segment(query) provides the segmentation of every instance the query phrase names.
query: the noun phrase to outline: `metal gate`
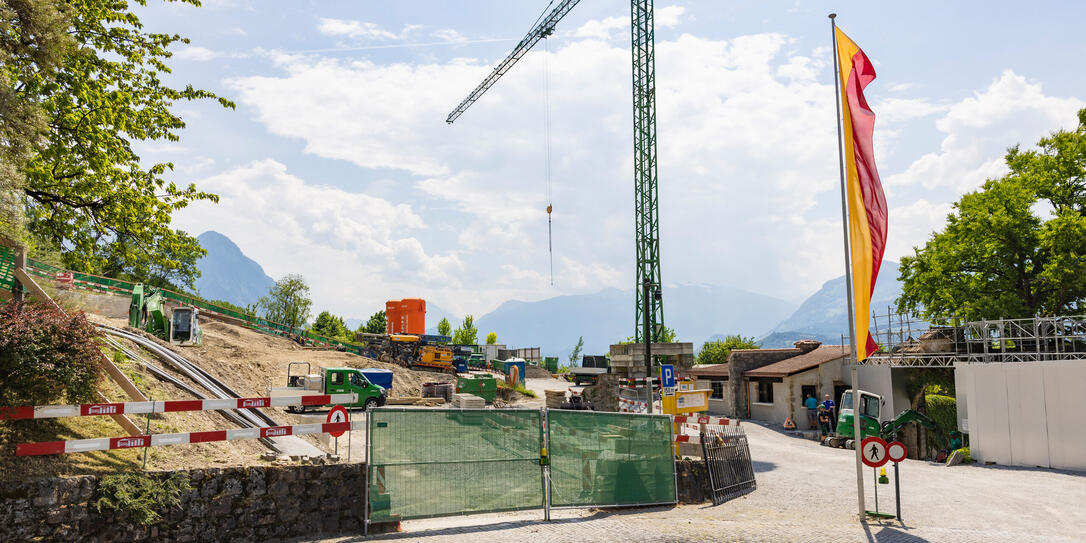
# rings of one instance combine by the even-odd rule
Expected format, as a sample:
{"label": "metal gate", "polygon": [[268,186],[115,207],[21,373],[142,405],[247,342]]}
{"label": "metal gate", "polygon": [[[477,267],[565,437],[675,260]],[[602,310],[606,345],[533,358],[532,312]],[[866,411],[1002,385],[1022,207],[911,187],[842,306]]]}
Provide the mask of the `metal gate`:
{"label": "metal gate", "polygon": [[715,506],[753,491],[756,487],[756,483],[746,435],[742,428],[737,425],[727,425],[715,429],[707,428],[701,432],[700,438],[711,487],[711,498]]}

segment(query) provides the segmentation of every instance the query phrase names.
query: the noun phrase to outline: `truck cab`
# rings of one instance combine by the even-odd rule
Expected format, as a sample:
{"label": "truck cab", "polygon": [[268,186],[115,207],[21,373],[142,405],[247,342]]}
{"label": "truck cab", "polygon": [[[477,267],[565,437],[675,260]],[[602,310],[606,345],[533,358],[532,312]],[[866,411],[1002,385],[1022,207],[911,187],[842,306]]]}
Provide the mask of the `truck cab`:
{"label": "truck cab", "polygon": [[[361,370],[354,368],[321,368],[318,373],[310,373],[310,364],[306,362],[291,362],[288,367],[287,387],[272,388],[271,396],[298,396],[328,394],[355,394],[357,399],[355,403],[341,404],[348,408],[363,407],[367,409],[386,405],[388,390],[370,381]],[[311,407],[299,405],[287,407],[288,412],[303,413]],[[295,372],[293,368],[304,365],[304,372]]]}
{"label": "truck cab", "polygon": [[[859,405],[861,425],[861,439],[881,435],[881,427],[880,418],[883,401],[881,395],[859,390],[860,400]],[[841,446],[854,439],[854,408],[852,390],[847,390],[842,395],[838,408],[839,412],[836,435],[830,438],[830,446]]]}

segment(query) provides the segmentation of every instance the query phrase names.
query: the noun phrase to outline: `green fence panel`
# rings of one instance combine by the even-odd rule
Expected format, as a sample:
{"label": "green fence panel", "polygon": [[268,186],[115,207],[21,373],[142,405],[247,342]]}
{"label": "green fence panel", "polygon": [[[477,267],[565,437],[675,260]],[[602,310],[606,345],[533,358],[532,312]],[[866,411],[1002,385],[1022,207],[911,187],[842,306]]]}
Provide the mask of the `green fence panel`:
{"label": "green fence panel", "polygon": [[14,251],[7,247],[0,246],[0,290],[7,291],[11,291],[14,284]]}
{"label": "green fence panel", "polygon": [[541,414],[539,410],[474,410],[378,408],[368,412],[369,484],[370,522],[378,522],[459,514],[542,508],[544,503],[542,471],[540,466]]}
{"label": "green fence panel", "polygon": [[676,503],[676,479],[670,418],[665,416],[580,411],[548,410],[548,432],[551,462],[551,503],[552,507],[640,505]]}

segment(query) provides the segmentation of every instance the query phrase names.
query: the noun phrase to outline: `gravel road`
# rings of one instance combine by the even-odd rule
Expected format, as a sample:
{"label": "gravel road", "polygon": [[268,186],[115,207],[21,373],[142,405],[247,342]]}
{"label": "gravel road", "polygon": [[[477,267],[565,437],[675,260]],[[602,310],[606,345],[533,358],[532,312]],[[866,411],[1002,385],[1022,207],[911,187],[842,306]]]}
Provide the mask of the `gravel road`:
{"label": "gravel road", "polygon": [[[542,511],[406,521],[402,533],[334,539],[328,541],[415,541],[430,542],[522,541],[538,543],[556,541],[877,541],[882,542],[967,541],[1082,541],[1086,535],[1086,473],[976,465],[949,467],[910,459],[900,465],[903,521],[858,523],[853,452],[828,448],[751,423],[745,423],[758,480],[757,491],[719,506],[702,505],[610,511],[590,510],[555,511],[550,522],[542,522]],[[882,511],[893,511],[893,485],[880,485],[879,505]],[[864,468],[868,509],[874,509],[872,471]]]}

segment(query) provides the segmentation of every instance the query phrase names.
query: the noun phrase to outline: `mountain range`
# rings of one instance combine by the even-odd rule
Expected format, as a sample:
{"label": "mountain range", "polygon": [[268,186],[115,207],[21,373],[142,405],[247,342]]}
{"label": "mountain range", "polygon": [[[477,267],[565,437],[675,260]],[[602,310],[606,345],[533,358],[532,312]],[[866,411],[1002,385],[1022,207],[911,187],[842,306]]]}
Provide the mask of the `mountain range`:
{"label": "mountain range", "polygon": [[238,246],[224,235],[214,231],[208,231],[198,235],[197,240],[208,253],[197,261],[197,266],[201,273],[195,284],[200,296],[209,300],[223,300],[242,307],[257,303],[276,282],[267,275],[258,263],[244,255]]}
{"label": "mountain range", "polygon": [[[824,343],[837,344],[847,332],[844,276],[829,280],[796,308],[794,303],[739,288],[719,285],[684,285],[668,287],[664,291],[665,324],[676,331],[678,341],[693,342],[698,349],[704,341],[734,334],[757,337],[763,348],[786,347],[799,339],[818,339]],[[595,293],[559,296],[532,302],[510,300],[475,320],[481,342],[489,332],[496,332],[499,343],[512,347],[541,347],[545,356],[567,358],[580,337],[584,338],[583,354],[605,354],[613,343],[624,340],[634,333],[634,295],[632,289],[608,288]],[[196,238],[209,253],[197,263],[203,275],[195,282],[200,293],[206,299],[223,300],[242,306],[255,303],[275,283],[257,263],[244,255],[228,237],[209,230]],[[885,261],[881,269],[871,307],[881,312],[901,294],[897,262]],[[427,303],[427,333],[437,334],[436,325],[443,318],[447,318],[454,329],[460,325],[463,316],[457,316],[432,303]],[[357,329],[369,316],[356,315],[344,320],[350,329]]]}

